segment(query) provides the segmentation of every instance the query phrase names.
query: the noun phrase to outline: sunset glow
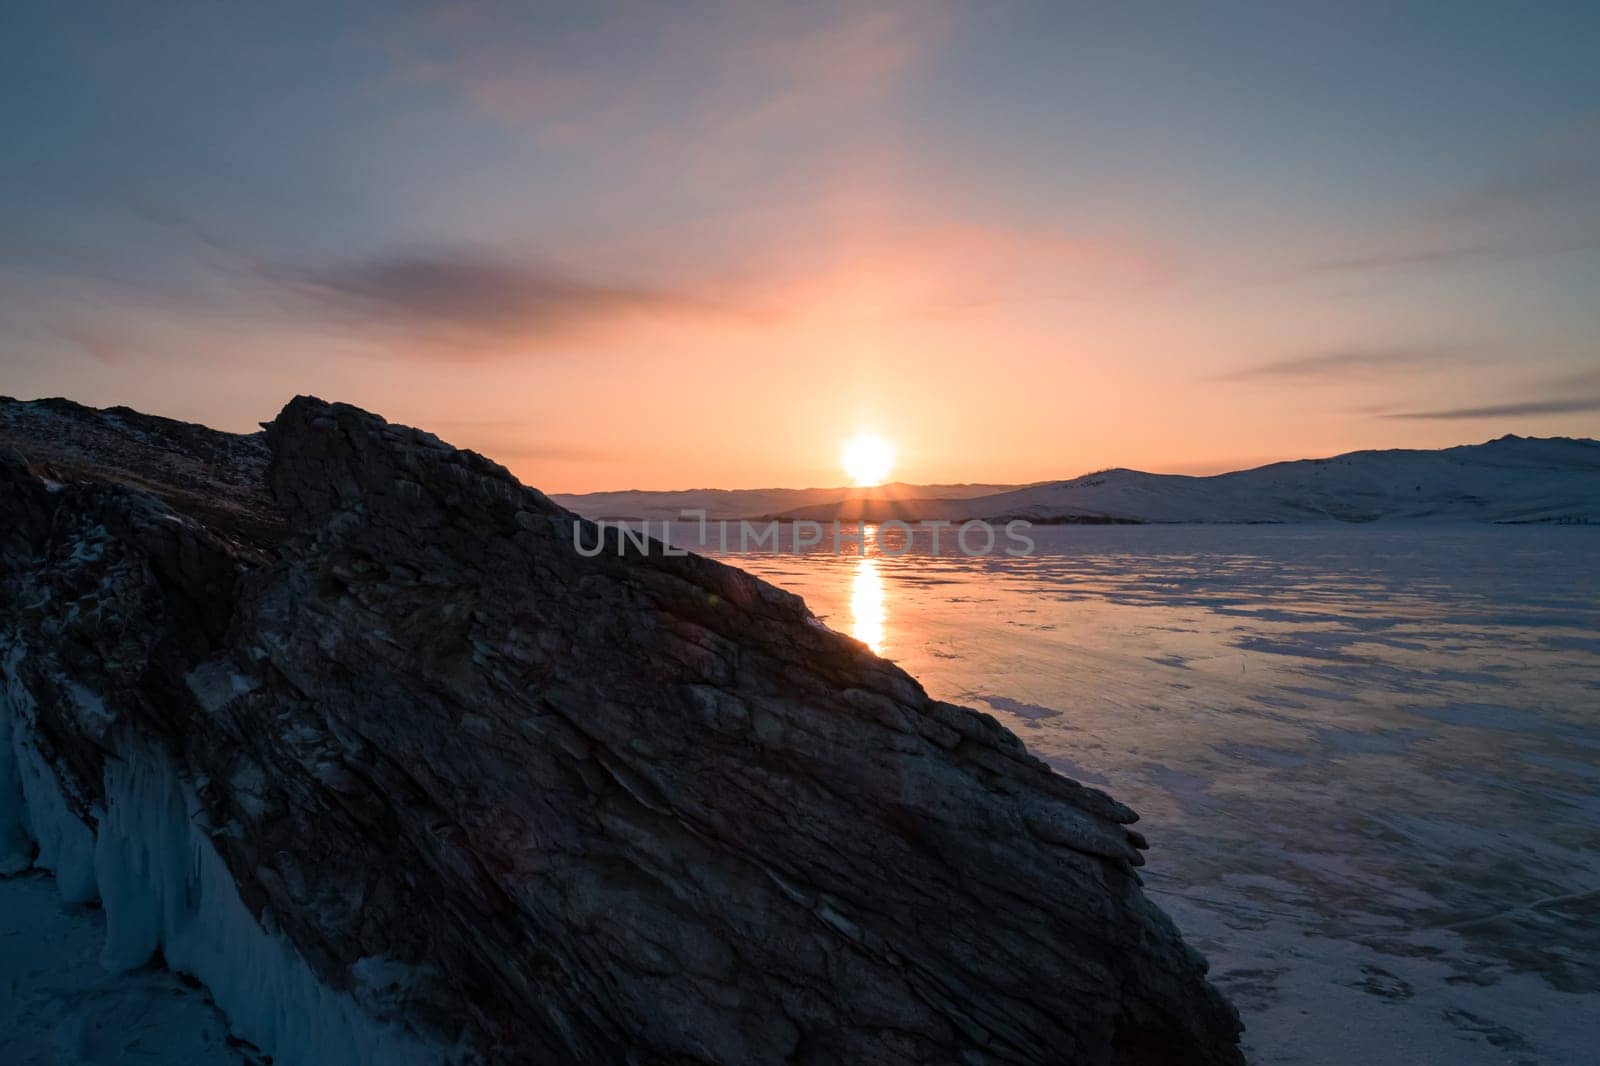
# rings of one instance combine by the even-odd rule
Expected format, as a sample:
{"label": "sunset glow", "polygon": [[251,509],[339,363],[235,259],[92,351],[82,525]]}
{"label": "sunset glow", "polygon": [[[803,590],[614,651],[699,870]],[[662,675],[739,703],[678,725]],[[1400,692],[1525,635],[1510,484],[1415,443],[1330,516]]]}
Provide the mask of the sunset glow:
{"label": "sunset glow", "polygon": [[[313,31],[234,5],[203,5],[154,34],[137,4],[50,29],[42,17],[14,27],[19,62],[0,65],[18,145],[0,202],[0,393],[116,404],[247,433],[300,391],[356,403],[488,455],[545,492],[826,485],[842,480],[834,445],[865,428],[855,419],[892,412],[897,481],[1033,483],[1113,467],[1200,474],[1361,448],[1440,447],[1503,434],[1600,436],[1597,303],[1594,14],[1566,4],[1441,29],[1432,18],[1349,11],[1335,35],[1298,5],[1270,5],[1239,25],[1139,6],[870,4],[804,5],[578,5],[582,17],[541,18],[514,5],[319,6]],[[1510,55],[1528,56],[1536,78],[1484,77]]]}
{"label": "sunset glow", "polygon": [[893,446],[877,436],[870,434],[860,434],[846,444],[842,456],[843,469],[857,487],[870,487],[885,484],[893,467],[895,455]]}

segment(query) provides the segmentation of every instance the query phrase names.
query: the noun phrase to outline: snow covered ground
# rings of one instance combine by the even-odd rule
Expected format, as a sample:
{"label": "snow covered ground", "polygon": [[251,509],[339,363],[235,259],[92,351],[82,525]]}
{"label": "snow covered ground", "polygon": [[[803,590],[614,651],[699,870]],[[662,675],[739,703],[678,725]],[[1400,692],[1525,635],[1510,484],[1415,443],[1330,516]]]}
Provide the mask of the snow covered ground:
{"label": "snow covered ground", "polygon": [[112,975],[99,965],[106,927],[102,910],[64,906],[53,879],[39,872],[0,880],[0,1060],[12,1066],[170,1066],[235,1066],[254,1061],[230,1044],[224,1019],[206,994],[165,969],[147,968]]}
{"label": "snow covered ground", "polygon": [[864,637],[921,679],[932,694],[989,710],[1065,774],[1104,787],[1139,811],[1151,842],[1147,886],[1212,963],[1213,975],[1242,1011],[1254,1063],[1592,1063],[1600,1034],[1600,528],[1326,525],[1035,528],[1041,555],[1024,559],[745,556],[730,559],[799,593],[835,627]]}

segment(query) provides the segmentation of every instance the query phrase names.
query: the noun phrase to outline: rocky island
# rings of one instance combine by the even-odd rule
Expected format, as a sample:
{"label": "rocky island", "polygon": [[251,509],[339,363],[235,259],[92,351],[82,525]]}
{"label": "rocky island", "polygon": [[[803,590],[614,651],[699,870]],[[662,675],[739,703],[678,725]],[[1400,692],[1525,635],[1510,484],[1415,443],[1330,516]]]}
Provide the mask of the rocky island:
{"label": "rocky island", "polygon": [[1053,772],[990,716],[931,699],[908,674],[816,620],[797,597],[703,556],[645,552],[625,542],[589,559],[574,549],[574,516],[487,459],[352,407],[299,397],[259,434],[233,435],[117,409],[0,399],[0,871],[50,869],[66,902],[105,908],[107,968],[163,964],[203,982],[237,1034],[279,1063],[1240,1063],[1238,1015],[1205,978],[1206,965],[1140,888],[1141,838],[1128,807]]}

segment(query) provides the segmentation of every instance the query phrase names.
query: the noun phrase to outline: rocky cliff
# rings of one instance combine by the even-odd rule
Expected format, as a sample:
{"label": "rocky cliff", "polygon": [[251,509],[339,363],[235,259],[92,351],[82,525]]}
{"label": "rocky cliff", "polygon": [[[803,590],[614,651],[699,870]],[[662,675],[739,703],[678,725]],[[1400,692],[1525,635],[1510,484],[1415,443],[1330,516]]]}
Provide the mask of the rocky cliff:
{"label": "rocky cliff", "polygon": [[53,869],[68,901],[101,900],[107,915],[106,965],[131,968],[158,958],[205,981],[237,1032],[282,1062],[819,1063],[1237,1063],[1238,1016],[1204,980],[1204,963],[1139,888],[1140,838],[1127,807],[1052,772],[989,716],[931,700],[906,673],[814,620],[800,600],[727,565],[625,541],[590,559],[574,549],[574,517],[488,460],[353,408],[300,397],[256,436],[234,436],[120,411],[0,400],[0,865]]}

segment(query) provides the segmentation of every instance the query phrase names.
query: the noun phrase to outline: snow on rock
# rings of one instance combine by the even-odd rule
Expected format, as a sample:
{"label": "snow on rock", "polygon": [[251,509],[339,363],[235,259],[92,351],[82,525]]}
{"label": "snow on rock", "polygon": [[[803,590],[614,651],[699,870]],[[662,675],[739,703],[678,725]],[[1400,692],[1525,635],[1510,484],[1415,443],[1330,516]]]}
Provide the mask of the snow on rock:
{"label": "snow on rock", "polygon": [[235,697],[247,694],[256,687],[256,682],[230,669],[223,663],[206,663],[191,671],[186,678],[187,686],[202,708],[209,713],[213,713]]}

